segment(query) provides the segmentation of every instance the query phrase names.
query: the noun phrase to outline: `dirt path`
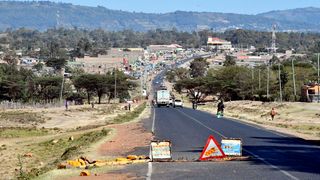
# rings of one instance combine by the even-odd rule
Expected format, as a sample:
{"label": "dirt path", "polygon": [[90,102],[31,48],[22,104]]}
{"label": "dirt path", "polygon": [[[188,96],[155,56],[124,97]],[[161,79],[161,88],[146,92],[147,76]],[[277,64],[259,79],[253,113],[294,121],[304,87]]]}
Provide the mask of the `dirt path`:
{"label": "dirt path", "polygon": [[[152,133],[145,130],[143,126],[143,122],[138,121],[144,118],[148,118],[150,115],[150,109],[146,107],[146,109],[135,122],[107,126],[107,128],[111,128],[115,130],[112,138],[100,144],[93,150],[97,152],[95,152],[88,154],[89,159],[94,157],[103,159],[111,157],[122,157],[133,151],[138,147],[144,147],[149,146],[150,142],[152,138]],[[117,179],[121,180],[130,179],[135,179],[134,175],[128,174],[116,174],[112,172],[103,173],[94,175],[87,177],[73,177],[69,180],[95,179],[93,180],[112,180]],[[137,154],[142,155],[148,156],[147,154]]]}
{"label": "dirt path", "polygon": [[117,133],[116,137],[109,141],[101,145],[98,150],[98,153],[103,156],[123,156],[130,152],[134,150],[134,148],[139,147],[148,146],[152,137],[152,135],[150,132],[146,132],[143,128],[141,123],[134,123],[130,124],[118,125],[110,126],[110,128],[115,128]]}

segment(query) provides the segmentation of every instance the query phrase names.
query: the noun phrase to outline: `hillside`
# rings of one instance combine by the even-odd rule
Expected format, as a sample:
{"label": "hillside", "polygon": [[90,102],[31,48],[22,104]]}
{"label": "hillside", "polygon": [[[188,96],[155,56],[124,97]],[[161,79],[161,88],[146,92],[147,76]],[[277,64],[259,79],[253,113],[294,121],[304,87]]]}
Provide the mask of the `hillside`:
{"label": "hillside", "polygon": [[308,23],[306,22],[316,25],[320,25],[320,20],[319,22],[320,16],[320,8],[309,7],[307,8],[302,8],[290,10],[277,11],[273,11],[265,13],[259,14],[258,16],[272,19],[279,20],[283,20],[292,22],[303,23]]}
{"label": "hillside", "polygon": [[203,12],[192,12],[178,11],[170,13],[159,14],[145,13],[139,13],[108,9],[100,6],[96,7],[91,7],[75,5],[64,3],[55,3],[46,1],[40,2],[28,2],[0,1],[0,30],[4,30],[10,27],[14,29],[23,27],[32,29],[45,30],[49,28],[58,27],[72,28],[75,27],[89,29],[95,29],[99,28],[114,31],[126,29],[131,29],[137,31],[145,31],[159,28],[164,29],[170,29],[175,28],[182,31],[191,31],[199,29],[211,29],[217,31],[222,31],[228,29],[234,29],[238,28],[254,30],[270,30],[272,23],[278,23],[279,30],[288,31],[319,31],[320,24],[318,20],[320,13],[320,9],[314,8],[306,8],[283,11],[276,11],[255,15],[249,15],[225,13]]}

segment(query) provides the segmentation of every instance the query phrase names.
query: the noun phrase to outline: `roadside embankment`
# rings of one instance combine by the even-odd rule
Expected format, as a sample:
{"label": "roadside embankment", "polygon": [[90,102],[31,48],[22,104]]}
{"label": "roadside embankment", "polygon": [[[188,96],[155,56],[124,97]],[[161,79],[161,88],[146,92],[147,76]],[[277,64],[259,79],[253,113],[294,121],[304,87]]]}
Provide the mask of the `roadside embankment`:
{"label": "roadside embankment", "polygon": [[[225,102],[225,116],[229,117],[250,123],[254,123],[267,128],[299,137],[310,140],[320,140],[320,104],[312,103],[288,102],[281,103],[273,102],[266,102],[266,103],[255,101],[233,101],[231,102]],[[215,114],[216,112],[216,104],[212,103],[209,103],[203,106],[199,106],[199,110],[203,110]],[[273,107],[277,113],[274,119],[275,120],[271,120],[270,112]]]}

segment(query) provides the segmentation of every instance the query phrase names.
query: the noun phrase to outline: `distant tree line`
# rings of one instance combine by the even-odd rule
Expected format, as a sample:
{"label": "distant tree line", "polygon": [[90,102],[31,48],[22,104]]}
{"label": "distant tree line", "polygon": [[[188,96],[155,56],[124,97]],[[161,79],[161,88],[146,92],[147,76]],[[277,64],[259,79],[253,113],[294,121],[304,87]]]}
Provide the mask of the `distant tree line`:
{"label": "distant tree line", "polygon": [[72,79],[67,79],[57,75],[50,75],[38,76],[31,71],[23,68],[17,68],[16,66],[7,64],[0,64],[0,102],[4,100],[16,102],[48,102],[61,99],[60,98],[82,102],[83,99],[87,99],[89,103],[91,102],[93,97],[97,97],[97,102],[101,103],[102,97],[107,97],[105,102],[110,103],[110,100],[116,97],[121,101],[125,99],[130,99],[129,91],[133,90],[137,86],[132,79],[120,71],[115,71],[104,74],[89,74],[81,73],[70,78]]}
{"label": "distant tree line", "polygon": [[[306,62],[306,60],[301,58],[289,59],[280,64],[280,80],[279,78],[278,63],[280,63],[278,60],[269,66],[269,95],[267,98],[268,70],[266,65],[253,68],[242,66],[238,66],[229,59],[227,64],[224,66],[216,68],[208,68],[206,59],[200,58],[193,61],[188,69],[184,68],[180,68],[167,72],[166,76],[167,80],[174,83],[174,89],[179,93],[185,93],[192,100],[199,102],[203,101],[208,96],[215,96],[227,100],[253,100],[268,101],[279,100],[280,94],[280,88],[279,83],[281,82],[282,85],[283,101],[304,101],[303,96],[301,96],[301,87],[308,82],[316,82],[317,76],[316,64],[314,61],[315,57],[311,57],[310,61]],[[292,59],[294,63],[297,95],[294,95]]]}
{"label": "distant tree line", "polygon": [[[94,56],[105,53],[107,48],[119,48],[140,47],[145,48],[151,44],[167,44],[176,43],[185,47],[194,48],[206,45],[208,36],[215,36],[232,42],[235,46],[242,47],[254,46],[260,51],[267,51],[267,47],[270,47],[271,41],[271,32],[266,32],[243,30],[230,30],[223,32],[213,32],[209,30],[205,30],[197,32],[180,32],[175,29],[169,30],[164,30],[158,29],[145,32],[137,32],[130,30],[126,30],[114,32],[98,29],[90,31],[76,28],[72,29],[50,29],[43,32],[23,28],[16,30],[7,30],[3,32],[7,36],[1,36],[0,40],[0,44],[9,44],[11,50],[23,50],[24,55],[36,55],[42,58],[49,58],[51,50],[62,48],[73,49],[73,52],[68,52],[70,57],[80,57],[86,54]],[[277,33],[277,34],[277,45],[280,51],[291,49],[301,52],[320,52],[320,33],[282,32]],[[34,53],[37,48],[42,50],[38,53]],[[0,51],[6,49],[0,46]]]}

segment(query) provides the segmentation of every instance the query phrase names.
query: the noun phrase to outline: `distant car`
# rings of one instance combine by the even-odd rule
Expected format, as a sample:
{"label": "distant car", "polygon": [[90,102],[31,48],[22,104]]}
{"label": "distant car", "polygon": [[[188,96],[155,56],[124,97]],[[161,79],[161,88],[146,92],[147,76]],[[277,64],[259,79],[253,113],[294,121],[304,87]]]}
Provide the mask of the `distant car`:
{"label": "distant car", "polygon": [[169,105],[173,105],[173,100],[171,98],[169,101]]}
{"label": "distant car", "polygon": [[174,107],[179,107],[183,108],[183,102],[181,100],[177,99],[175,100],[174,101]]}

